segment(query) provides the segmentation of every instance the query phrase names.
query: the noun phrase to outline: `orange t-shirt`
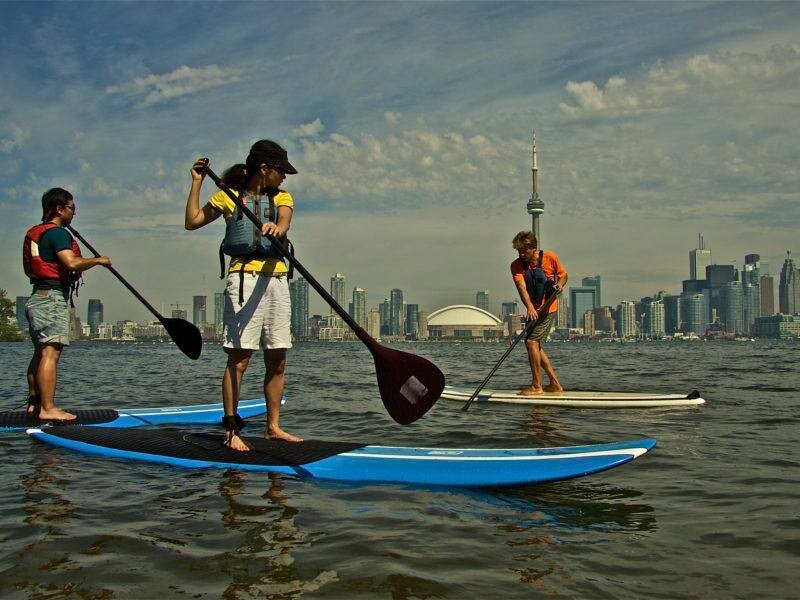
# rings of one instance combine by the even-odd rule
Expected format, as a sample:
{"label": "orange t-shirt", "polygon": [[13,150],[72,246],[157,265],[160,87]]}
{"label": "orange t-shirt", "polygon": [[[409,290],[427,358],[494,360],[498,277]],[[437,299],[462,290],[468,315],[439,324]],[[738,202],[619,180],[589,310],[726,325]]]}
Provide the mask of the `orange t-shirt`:
{"label": "orange t-shirt", "polygon": [[[542,251],[542,268],[548,278],[557,282],[561,276],[566,272],[554,251],[547,251]],[[524,272],[526,268],[521,259],[517,258],[511,263],[510,268],[514,282],[524,281]],[[554,301],[550,306],[549,313],[557,312],[558,308],[558,302]],[[534,308],[539,309],[544,302],[543,298],[538,304],[534,301]]]}

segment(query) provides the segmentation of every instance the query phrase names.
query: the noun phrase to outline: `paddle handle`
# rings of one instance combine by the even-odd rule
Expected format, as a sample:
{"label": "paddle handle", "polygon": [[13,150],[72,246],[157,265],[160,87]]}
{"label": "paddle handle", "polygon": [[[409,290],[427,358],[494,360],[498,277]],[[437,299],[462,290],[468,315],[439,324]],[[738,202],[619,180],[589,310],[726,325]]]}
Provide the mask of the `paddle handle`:
{"label": "paddle handle", "polygon": [[462,408],[462,411],[467,411],[478,395],[521,339],[529,333],[540,322],[545,318],[550,307],[559,293],[553,292],[545,301],[539,311],[539,316],[534,320],[529,321],[521,332],[516,337],[510,346],[473,393]]}
{"label": "paddle handle", "polygon": [[[374,353],[378,345],[376,341],[363,329],[306,269],[295,256],[290,253],[282,241],[270,234],[265,236],[284,258],[289,261],[292,265],[354,332],[357,337]],[[209,167],[205,166],[202,170],[217,186],[221,190],[225,192],[234,203],[253,223],[257,227],[261,230],[263,223],[233,192]]]}
{"label": "paddle handle", "polygon": [[[140,301],[159,321],[163,323],[165,319],[126,279],[111,265],[102,265],[106,268]],[[66,228],[87,248],[97,257],[101,256],[99,252],[77,231],[71,225],[67,225]]]}

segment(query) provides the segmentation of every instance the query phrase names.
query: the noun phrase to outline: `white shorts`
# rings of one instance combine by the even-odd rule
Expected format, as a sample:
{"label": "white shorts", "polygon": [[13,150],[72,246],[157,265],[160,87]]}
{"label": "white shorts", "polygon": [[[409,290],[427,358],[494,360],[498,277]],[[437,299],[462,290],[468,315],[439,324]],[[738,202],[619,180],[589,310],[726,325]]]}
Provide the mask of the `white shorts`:
{"label": "white shorts", "polygon": [[[258,350],[260,344],[266,349],[287,349],[292,347],[290,326],[291,310],[289,289],[287,277],[270,277],[251,272],[230,272],[227,277],[225,292],[224,323],[224,347],[231,348]],[[240,281],[243,276],[243,303],[239,304]]]}

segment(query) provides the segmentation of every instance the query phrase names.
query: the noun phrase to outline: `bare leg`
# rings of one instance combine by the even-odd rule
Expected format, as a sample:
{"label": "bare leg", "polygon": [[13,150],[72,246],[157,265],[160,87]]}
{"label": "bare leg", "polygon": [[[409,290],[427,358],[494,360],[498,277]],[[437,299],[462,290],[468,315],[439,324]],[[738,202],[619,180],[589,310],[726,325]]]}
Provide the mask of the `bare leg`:
{"label": "bare leg", "polygon": [[543,391],[559,393],[563,392],[563,388],[557,376],[550,360],[542,347],[541,352],[541,363],[543,368],[549,379],[550,383],[548,386],[544,386]]}
{"label": "bare leg", "polygon": [[526,340],[525,344],[527,349],[532,376],[532,383],[530,387],[522,389],[518,394],[523,396],[538,395],[543,393],[541,377],[541,347],[539,342],[534,340]]}
{"label": "bare leg", "polygon": [[[228,358],[223,378],[222,391],[224,411],[226,416],[234,416],[237,411],[242,380],[254,350],[225,348]],[[239,451],[249,451],[249,448],[239,435],[232,431],[226,433],[225,443],[232,449]]]}
{"label": "bare leg", "polygon": [[[28,388],[28,396],[30,400],[35,398],[37,403],[40,395],[36,383],[36,374],[41,356],[41,348],[39,344],[34,343],[34,352],[28,367],[26,376]],[[27,413],[33,413],[37,411],[37,407],[31,404],[27,408]]]}
{"label": "bare leg", "polygon": [[49,419],[72,420],[77,416],[58,408],[55,404],[55,393],[57,381],[57,366],[63,348],[63,344],[40,344],[39,349],[40,356],[35,375],[35,386],[40,394],[41,409],[39,415],[40,419]]}
{"label": "bare leg", "polygon": [[286,349],[265,349],[264,356],[266,372],[264,382],[264,391],[268,404],[267,425],[264,437],[271,439],[276,439],[293,442],[299,442],[303,440],[282,430],[279,424],[281,400],[283,395],[285,377],[286,355]]}

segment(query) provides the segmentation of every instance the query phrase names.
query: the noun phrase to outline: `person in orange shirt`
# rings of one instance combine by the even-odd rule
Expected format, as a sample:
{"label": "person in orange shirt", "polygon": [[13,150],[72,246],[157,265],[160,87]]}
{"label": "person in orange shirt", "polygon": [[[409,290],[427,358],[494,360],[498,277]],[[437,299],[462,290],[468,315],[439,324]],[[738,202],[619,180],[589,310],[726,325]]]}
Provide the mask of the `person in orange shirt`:
{"label": "person in orange shirt", "polygon": [[[568,279],[568,274],[553,251],[539,250],[536,235],[530,231],[521,231],[513,238],[512,245],[519,257],[512,262],[510,267],[513,279],[522,302],[526,308],[528,320],[537,321],[528,333],[525,340],[532,376],[532,382],[530,386],[520,390],[519,395],[526,396],[539,395],[545,392],[562,393],[563,388],[542,345],[547,339],[552,328],[558,307],[558,302],[554,299],[546,309],[543,305],[554,294],[560,294]],[[549,378],[549,385],[543,387],[541,372],[542,367]],[[541,310],[546,310],[548,314],[540,316]]]}

